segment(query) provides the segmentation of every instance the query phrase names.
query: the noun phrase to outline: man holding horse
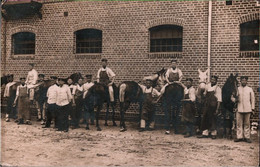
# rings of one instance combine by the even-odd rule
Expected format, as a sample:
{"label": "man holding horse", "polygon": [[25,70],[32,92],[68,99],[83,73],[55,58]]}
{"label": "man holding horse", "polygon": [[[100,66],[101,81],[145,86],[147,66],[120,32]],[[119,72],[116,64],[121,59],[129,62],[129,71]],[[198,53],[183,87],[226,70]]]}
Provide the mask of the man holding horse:
{"label": "man holding horse", "polygon": [[102,64],[102,67],[98,70],[97,77],[97,82],[102,84],[108,87],[108,90],[110,98],[110,102],[114,103],[114,91],[112,86],[114,82],[116,74],[115,76],[115,74],[111,69],[107,67],[107,62],[108,60],[104,58],[104,59],[101,60]]}
{"label": "man holding horse", "polygon": [[218,77],[216,76],[212,76],[209,84],[206,85],[205,92],[204,91],[205,96],[205,100],[202,111],[203,114],[202,119],[201,125],[202,135],[198,136],[198,138],[206,138],[209,136],[209,132],[211,132],[212,139],[216,139],[217,131],[216,123],[217,119],[217,115],[219,114],[219,108],[220,104],[222,101],[222,93],[221,89],[217,84]]}
{"label": "man holding horse", "polygon": [[152,87],[152,80],[150,79],[146,79],[146,86],[138,84],[142,88],[143,94],[143,106],[142,110],[141,119],[140,129],[139,131],[141,132],[147,129],[148,130],[152,130],[154,127],[154,119],[155,105],[156,101],[154,97],[159,96],[160,94],[157,90]]}
{"label": "man holding horse", "polygon": [[241,86],[238,87],[238,110],[236,114],[237,126],[237,139],[233,140],[236,142],[238,142],[243,141],[243,137],[247,143],[251,143],[250,136],[250,116],[253,111],[253,115],[254,114],[255,106],[255,98],[254,93],[252,88],[247,86],[248,77],[246,76],[241,76]]}

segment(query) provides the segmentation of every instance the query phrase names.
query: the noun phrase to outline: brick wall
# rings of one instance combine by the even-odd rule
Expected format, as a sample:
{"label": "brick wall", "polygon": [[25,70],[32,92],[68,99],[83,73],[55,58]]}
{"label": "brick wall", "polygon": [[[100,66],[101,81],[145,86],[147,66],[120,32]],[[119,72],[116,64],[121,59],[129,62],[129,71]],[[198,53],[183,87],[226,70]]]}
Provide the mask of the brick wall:
{"label": "brick wall", "polygon": [[[6,29],[7,36],[6,37],[7,44],[6,49],[6,69],[2,69],[5,61],[1,61],[1,71],[7,73],[14,73],[16,79],[27,74],[28,69],[27,62],[35,62],[38,72],[46,74],[47,76],[54,75],[65,77],[74,72],[80,72],[84,74],[96,74],[99,67],[101,58],[109,58],[109,66],[117,74],[116,81],[117,84],[126,80],[131,80],[140,81],[143,77],[155,72],[164,67],[168,67],[170,63],[171,57],[178,57],[179,65],[185,76],[194,78],[196,86],[198,82],[197,68],[207,68],[207,45],[208,1],[156,1],[152,2],[132,1],[119,2],[105,1],[79,1],[76,2],[44,3],[42,10],[43,17],[41,21],[37,16],[26,19],[13,21],[8,21]],[[257,92],[259,71],[258,57],[240,57],[239,46],[239,24],[251,18],[257,18],[259,11],[259,7],[256,7],[256,1],[234,1],[232,6],[226,6],[224,1],[213,1],[212,26],[212,74],[219,74],[221,87],[230,73],[237,71],[242,75],[246,74],[250,76],[249,85],[253,87],[255,92]],[[162,24],[173,24],[183,26],[183,52],[179,54],[154,55],[149,53],[149,28]],[[94,28],[102,30],[103,35],[102,48],[102,54],[74,54],[75,43],[74,32],[84,28]],[[11,35],[20,31],[30,31],[36,33],[36,52],[34,56],[16,57],[11,54]],[[68,12],[68,16],[64,18],[64,12]],[[2,38],[4,32],[3,23],[2,25]],[[2,60],[4,56],[4,50],[2,50]]]}

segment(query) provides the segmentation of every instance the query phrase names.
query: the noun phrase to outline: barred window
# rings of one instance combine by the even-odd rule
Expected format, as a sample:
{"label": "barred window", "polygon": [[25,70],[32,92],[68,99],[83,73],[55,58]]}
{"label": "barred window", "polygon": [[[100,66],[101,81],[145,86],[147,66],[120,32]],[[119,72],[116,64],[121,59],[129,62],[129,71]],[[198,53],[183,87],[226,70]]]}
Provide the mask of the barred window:
{"label": "barred window", "polygon": [[183,29],[181,26],[171,25],[162,25],[154,27],[153,27],[149,29],[150,33],[150,52],[182,52],[182,45]]}
{"label": "barred window", "polygon": [[93,29],[82,29],[84,30],[79,30],[75,32],[76,38],[76,53],[102,53],[102,32],[101,30]]}
{"label": "barred window", "polygon": [[254,20],[256,21],[252,21],[244,23],[240,25],[240,51],[258,51],[259,49],[259,20]]}
{"label": "barred window", "polygon": [[30,32],[20,32],[12,35],[12,40],[13,52],[15,55],[18,54],[35,54],[35,34]]}

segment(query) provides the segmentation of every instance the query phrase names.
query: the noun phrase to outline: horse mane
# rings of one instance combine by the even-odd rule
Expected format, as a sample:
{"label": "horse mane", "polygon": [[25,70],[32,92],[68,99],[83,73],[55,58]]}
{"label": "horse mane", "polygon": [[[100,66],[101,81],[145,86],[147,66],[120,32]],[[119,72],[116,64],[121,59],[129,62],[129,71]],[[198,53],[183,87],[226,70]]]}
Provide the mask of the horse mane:
{"label": "horse mane", "polygon": [[236,78],[237,74],[235,77],[232,73],[227,79],[222,88],[222,98],[223,104],[227,109],[227,107],[229,108],[233,108],[234,103],[231,100],[232,93],[235,91],[233,90],[237,88],[235,88],[235,83],[237,82]]}

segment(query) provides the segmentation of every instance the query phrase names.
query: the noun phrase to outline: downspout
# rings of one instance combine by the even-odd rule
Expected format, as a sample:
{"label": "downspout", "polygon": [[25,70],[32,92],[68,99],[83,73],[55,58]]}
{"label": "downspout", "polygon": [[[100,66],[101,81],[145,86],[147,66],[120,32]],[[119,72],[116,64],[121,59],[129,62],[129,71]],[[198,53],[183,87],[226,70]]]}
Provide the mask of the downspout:
{"label": "downspout", "polygon": [[208,81],[210,81],[211,67],[211,31],[212,15],[212,0],[209,0],[208,3],[208,53],[207,51],[208,55],[207,59],[208,73]]}
{"label": "downspout", "polygon": [[[0,30],[1,37],[3,34],[3,48],[1,46],[0,50],[0,53],[2,53],[4,54],[2,55],[1,56],[1,60],[3,60],[3,75],[5,75],[6,71],[6,32],[7,20],[4,19],[2,15],[2,7],[6,2],[6,0],[1,3],[0,13],[1,11],[0,17],[0,27],[2,27],[2,25],[1,24],[3,24],[3,31],[2,33],[2,28]],[[2,48],[3,50],[3,52],[2,52]],[[4,22],[4,24],[2,23]]]}

